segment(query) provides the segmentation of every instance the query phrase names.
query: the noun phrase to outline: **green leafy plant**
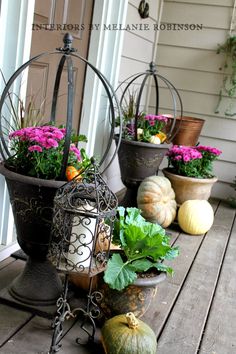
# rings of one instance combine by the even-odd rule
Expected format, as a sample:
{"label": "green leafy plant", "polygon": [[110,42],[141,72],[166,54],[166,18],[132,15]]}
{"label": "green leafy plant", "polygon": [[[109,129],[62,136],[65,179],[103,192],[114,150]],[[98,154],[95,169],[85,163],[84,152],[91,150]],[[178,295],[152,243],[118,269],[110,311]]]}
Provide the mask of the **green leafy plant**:
{"label": "green leafy plant", "polygon": [[176,258],[179,252],[177,247],[172,247],[169,243],[169,238],[166,234],[164,229],[159,225],[148,222],[143,218],[139,209],[135,208],[128,208],[118,207],[118,215],[114,225],[113,239],[113,243],[120,246],[122,252],[113,254],[107,265],[107,268],[104,275],[104,280],[112,289],[121,290],[134,282],[137,278],[139,272],[146,272],[151,269],[153,269],[173,274],[173,269],[161,262],[165,259],[170,260]]}
{"label": "green leafy plant", "polygon": [[219,68],[223,73],[223,82],[222,87],[219,94],[219,100],[216,108],[214,113],[219,113],[219,108],[222,100],[224,96],[228,96],[230,100],[230,105],[226,108],[225,115],[228,116],[235,116],[236,112],[232,112],[235,99],[236,91],[236,35],[230,35],[224,44],[218,46],[217,54],[225,54],[225,59],[223,65]]}

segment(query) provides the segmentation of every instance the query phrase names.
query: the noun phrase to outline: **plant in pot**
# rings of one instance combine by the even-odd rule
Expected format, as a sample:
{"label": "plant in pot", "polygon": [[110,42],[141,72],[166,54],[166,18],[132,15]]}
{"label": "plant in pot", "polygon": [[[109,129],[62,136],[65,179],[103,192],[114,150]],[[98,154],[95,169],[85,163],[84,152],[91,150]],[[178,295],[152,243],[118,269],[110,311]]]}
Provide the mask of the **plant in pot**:
{"label": "plant in pot", "polygon": [[[122,130],[122,137],[118,154],[122,181],[127,189],[122,205],[136,207],[137,205],[137,191],[140,184],[145,178],[153,175],[157,175],[159,167],[168,149],[172,134],[176,121],[177,111],[180,117],[182,117],[183,110],[181,98],[176,89],[167,79],[157,73],[156,65],[151,61],[149,68],[146,72],[136,74],[126,79],[118,86],[117,91],[121,90],[120,101],[121,114],[123,122],[122,127],[116,129],[118,131]],[[173,119],[168,125],[168,134],[166,129],[168,120],[167,116],[159,112],[159,81],[162,81],[167,90],[167,94],[173,104]],[[154,101],[155,100],[153,112],[155,114],[150,114],[147,104],[148,102],[143,97],[147,87],[147,81],[151,86],[153,82]],[[117,144],[120,140],[115,134],[115,140]]]}
{"label": "plant in pot", "polygon": [[143,218],[139,209],[119,207],[117,218],[114,225],[113,237],[112,242],[121,248],[113,252],[111,257],[108,262],[104,275],[104,282],[100,285],[103,296],[101,306],[106,317],[110,317],[115,315],[132,311],[136,316],[140,317],[145,313],[156,293],[157,285],[166,278],[166,273],[173,274],[173,269],[162,262],[164,260],[171,260],[178,256],[178,248],[170,246],[169,238],[161,226],[147,221]]}
{"label": "plant in pot", "polygon": [[[135,94],[130,94],[127,103],[121,106],[122,117],[123,121],[122,138],[120,147],[118,152],[122,181],[127,188],[127,191],[124,199],[121,205],[137,207],[136,197],[138,188],[143,179],[151,175],[156,175],[158,171],[159,166],[168,150],[169,145],[166,142],[168,136],[164,132],[168,119],[165,115],[146,114],[143,112],[136,113],[136,103]],[[114,138],[118,141],[118,138]]]}
{"label": "plant in pot", "polygon": [[168,168],[163,169],[163,175],[169,179],[174,190],[177,204],[180,205],[188,200],[199,199],[197,200],[203,199],[208,200],[210,196],[212,187],[218,178],[213,175],[213,163],[221,153],[219,149],[208,146],[199,145],[194,147],[173,145],[169,150],[167,154],[168,162]]}
{"label": "plant in pot", "polygon": [[[65,183],[66,176],[61,177],[61,170],[66,133],[66,129],[47,124],[45,125],[27,127],[13,131],[9,134],[10,148],[12,155],[0,164],[0,173],[5,177],[7,184],[16,226],[17,238],[19,245],[28,256],[27,262],[24,271],[14,280],[9,289],[9,294],[15,299],[20,302],[37,308],[41,308],[53,305],[57,299],[62,289],[60,280],[54,268],[46,258],[48,249],[52,217],[53,202],[56,191],[58,187]],[[71,135],[70,140],[70,146],[67,164],[70,169],[65,171],[68,176],[72,167],[75,171],[85,169],[89,162],[89,160],[84,150],[76,147],[77,142],[81,140],[86,140],[84,136]]]}

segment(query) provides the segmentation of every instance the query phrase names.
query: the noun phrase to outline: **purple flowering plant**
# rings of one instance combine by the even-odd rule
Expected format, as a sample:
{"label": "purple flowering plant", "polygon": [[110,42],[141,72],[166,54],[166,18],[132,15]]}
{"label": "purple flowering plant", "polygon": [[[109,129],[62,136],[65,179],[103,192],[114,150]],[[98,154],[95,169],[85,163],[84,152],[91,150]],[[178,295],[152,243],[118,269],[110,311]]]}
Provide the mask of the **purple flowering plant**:
{"label": "purple flowering plant", "polygon": [[[138,112],[137,127],[135,126],[136,104],[136,100],[135,93],[129,95],[129,97],[121,108],[122,114],[123,123],[123,127],[122,138],[126,140],[135,140],[135,129],[137,129],[137,137],[138,141],[151,143],[158,144],[163,143],[166,139],[166,134],[164,133],[168,120],[167,116],[161,115],[147,114],[143,112]],[[117,124],[118,126],[120,122],[118,118]]]}
{"label": "purple flowering plant", "polygon": [[[33,177],[48,179],[58,179],[61,169],[66,132],[65,128],[58,128],[52,125],[44,125],[40,126],[27,127],[14,131],[9,134],[10,143],[13,154],[7,161],[7,165],[12,169],[18,173],[24,174]],[[86,141],[86,137],[82,135],[76,135],[72,134],[68,160],[68,165],[72,165],[77,169],[85,168],[90,162],[90,161],[86,154],[84,149],[78,149],[76,145],[79,141]]]}
{"label": "purple flowering plant", "polygon": [[167,153],[168,163],[168,167],[175,173],[179,175],[197,178],[209,178],[213,177],[213,161],[223,152],[218,149],[213,147],[200,145],[192,147],[186,146],[173,145]]}

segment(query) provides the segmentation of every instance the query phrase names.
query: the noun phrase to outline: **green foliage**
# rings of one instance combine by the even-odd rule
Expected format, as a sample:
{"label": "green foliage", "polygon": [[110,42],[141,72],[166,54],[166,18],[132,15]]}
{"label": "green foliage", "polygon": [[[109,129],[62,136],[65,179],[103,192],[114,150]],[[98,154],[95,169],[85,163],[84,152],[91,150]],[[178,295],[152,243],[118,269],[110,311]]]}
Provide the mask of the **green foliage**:
{"label": "green foliage", "polygon": [[236,84],[236,36],[230,35],[224,44],[218,46],[217,54],[224,54],[225,58],[223,65],[219,68],[223,73],[223,82],[222,87],[219,94],[219,100],[216,108],[214,113],[219,113],[219,108],[222,100],[225,95],[230,99],[230,103],[225,112],[225,115],[230,116],[235,116],[236,112],[231,111],[235,110],[235,106]]}
{"label": "green foliage", "polygon": [[172,274],[173,272],[172,268],[168,267],[160,262],[165,259],[171,260],[178,256],[178,248],[173,246],[173,249],[169,243],[169,238],[166,234],[164,229],[160,225],[147,222],[141,215],[141,211],[136,208],[128,208],[118,207],[118,215],[114,226],[113,239],[113,243],[118,244],[123,252],[122,254],[114,253],[108,263],[104,278],[105,282],[113,289],[121,290],[135,281],[138,272],[145,272],[152,268]]}

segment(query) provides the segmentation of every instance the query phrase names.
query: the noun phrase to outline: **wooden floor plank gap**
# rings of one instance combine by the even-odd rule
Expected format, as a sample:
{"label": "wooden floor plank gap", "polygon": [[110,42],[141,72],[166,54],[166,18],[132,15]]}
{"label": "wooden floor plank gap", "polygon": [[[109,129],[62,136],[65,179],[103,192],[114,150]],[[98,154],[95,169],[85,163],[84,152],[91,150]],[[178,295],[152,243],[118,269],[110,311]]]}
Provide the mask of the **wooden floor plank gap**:
{"label": "wooden floor plank gap", "polygon": [[0,348],[4,347],[5,344],[9,342],[9,340],[11,340],[22,328],[32,320],[35,316],[33,313],[27,320],[18,327],[16,329],[6,340],[1,343],[3,344],[0,344]]}
{"label": "wooden floor plank gap", "polygon": [[[187,273],[186,274],[181,285],[181,286],[176,294],[176,296],[169,311],[168,315],[160,328],[160,329],[157,335],[157,342],[161,336],[166,324],[168,321],[169,317],[170,317],[173,310],[177,301],[178,301],[179,296],[189,274],[200,250],[205,238],[207,233],[205,234],[204,234],[193,259]],[[211,205],[213,202],[214,215],[215,215],[220,206],[220,200],[213,199]],[[181,234],[181,230],[178,235],[179,236],[176,236],[171,244],[173,246],[176,244]],[[231,233],[232,231],[232,226],[231,228]],[[193,236],[191,237],[195,237],[197,236]]]}
{"label": "wooden floor plank gap", "polygon": [[201,337],[199,343],[196,353],[196,354],[200,352],[202,345],[203,340],[205,331],[209,317],[213,303],[215,295],[217,290],[218,284],[220,277],[221,273],[225,258],[228,248],[235,222],[236,222],[236,216],[235,214],[233,222],[231,226],[230,232],[223,255],[216,281],[214,291],[213,291],[209,307],[207,312],[203,329]]}
{"label": "wooden floor plank gap", "polygon": [[[168,322],[169,318],[171,315],[176,303],[177,302],[182,289],[190,272],[200,250],[205,238],[206,234],[202,237],[202,239],[196,253],[187,272],[179,289],[173,302],[168,315],[163,323],[157,336],[157,342],[161,336],[167,322]],[[219,205],[218,203],[218,205],[216,209],[218,209]],[[180,236],[181,232],[179,235]],[[175,243],[176,239],[174,242]],[[195,237],[194,235],[193,237]]]}

